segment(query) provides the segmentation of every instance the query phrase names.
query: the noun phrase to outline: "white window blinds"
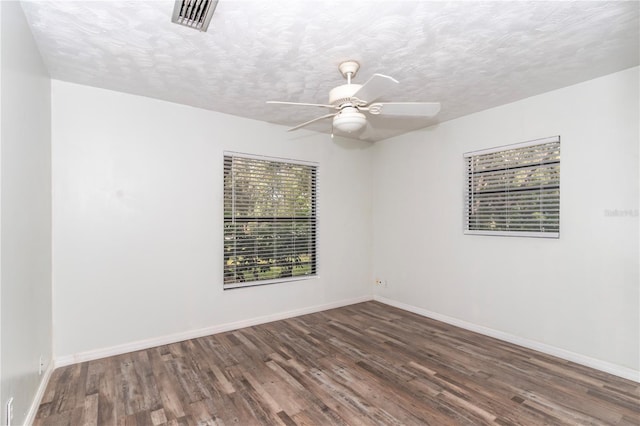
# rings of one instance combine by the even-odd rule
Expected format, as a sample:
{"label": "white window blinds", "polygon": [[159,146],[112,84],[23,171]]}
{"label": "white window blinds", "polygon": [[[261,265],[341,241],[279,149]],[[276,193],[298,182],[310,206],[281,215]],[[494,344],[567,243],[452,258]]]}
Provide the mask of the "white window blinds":
{"label": "white window blinds", "polygon": [[316,243],[317,219],[316,208],[317,166],[313,164],[261,157],[255,157],[232,153],[224,154],[224,288],[271,283],[317,275]]}
{"label": "white window blinds", "polygon": [[465,234],[525,236],[558,238],[559,234],[560,188],[560,137],[549,138],[487,150],[468,153],[464,155],[467,167],[465,207]]}

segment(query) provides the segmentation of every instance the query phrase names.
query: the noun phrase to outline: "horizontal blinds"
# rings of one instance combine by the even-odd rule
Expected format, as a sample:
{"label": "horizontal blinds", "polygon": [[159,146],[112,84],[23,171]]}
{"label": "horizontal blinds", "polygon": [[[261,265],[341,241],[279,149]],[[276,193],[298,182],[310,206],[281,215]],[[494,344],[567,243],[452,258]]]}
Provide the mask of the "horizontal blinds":
{"label": "horizontal blinds", "polygon": [[513,233],[526,233],[538,236],[557,237],[559,232],[560,190],[560,139],[556,137],[537,144],[526,144],[498,151],[466,155],[467,169],[467,188],[465,200],[465,230],[475,233],[482,231]]}
{"label": "horizontal blinds", "polygon": [[235,155],[224,155],[224,286],[234,287],[244,283],[256,284],[266,281],[316,274],[316,230],[317,226],[316,207],[316,194],[317,166],[308,164],[277,161],[268,159]]}

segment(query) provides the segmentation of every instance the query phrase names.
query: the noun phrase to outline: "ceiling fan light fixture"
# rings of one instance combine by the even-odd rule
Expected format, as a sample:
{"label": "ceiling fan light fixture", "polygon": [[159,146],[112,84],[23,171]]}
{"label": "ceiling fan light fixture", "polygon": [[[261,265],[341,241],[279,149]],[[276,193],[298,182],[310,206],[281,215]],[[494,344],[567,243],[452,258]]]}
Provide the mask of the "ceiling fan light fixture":
{"label": "ceiling fan light fixture", "polygon": [[333,119],[333,127],[343,132],[350,133],[355,132],[363,128],[366,124],[366,119],[365,115],[358,111],[357,108],[351,107],[344,107]]}

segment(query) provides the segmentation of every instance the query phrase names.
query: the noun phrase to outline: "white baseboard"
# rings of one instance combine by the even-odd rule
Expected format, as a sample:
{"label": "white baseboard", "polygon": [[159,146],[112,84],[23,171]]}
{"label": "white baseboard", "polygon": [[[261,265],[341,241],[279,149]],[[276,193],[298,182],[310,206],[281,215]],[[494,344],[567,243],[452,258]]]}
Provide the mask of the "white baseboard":
{"label": "white baseboard", "polygon": [[451,317],[380,296],[374,296],[365,296],[268,315],[184,332],[125,344],[58,357],[52,362],[47,370],[39,388],[37,397],[32,406],[27,419],[32,419],[36,411],[53,368],[55,368],[145,349],[205,336],[313,313],[373,300],[449,324],[560,358],[640,383],[640,371],[597,359],[556,347]]}
{"label": "white baseboard", "polygon": [[55,368],[117,355],[183,341],[229,331],[313,313],[373,300],[371,295],[356,298],[343,300],[326,304],[313,306],[239,321],[212,326],[200,329],[133,342],[120,345],[63,356],[56,357],[54,362]]}
{"label": "white baseboard", "polygon": [[636,382],[640,382],[640,371],[583,355],[550,345],[531,340],[507,333],[461,320],[383,297],[376,294],[373,299],[379,302],[426,317],[462,328],[471,331],[521,346],[592,368]]}
{"label": "white baseboard", "polygon": [[49,362],[49,363],[44,373],[37,390],[24,422],[25,425],[32,425],[34,421],[39,407],[50,379],[52,373],[55,368],[53,362]]}

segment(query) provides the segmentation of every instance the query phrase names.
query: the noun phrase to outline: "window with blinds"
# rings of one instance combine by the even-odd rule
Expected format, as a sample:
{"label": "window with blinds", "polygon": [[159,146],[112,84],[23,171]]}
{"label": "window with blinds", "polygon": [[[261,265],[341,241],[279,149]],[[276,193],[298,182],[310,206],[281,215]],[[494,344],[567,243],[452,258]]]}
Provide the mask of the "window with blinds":
{"label": "window with blinds", "polygon": [[465,206],[465,234],[521,236],[559,238],[560,188],[560,136],[548,138],[492,149],[467,153],[465,155],[467,170]]}
{"label": "window with blinds", "polygon": [[224,158],[224,289],[292,280],[317,275],[316,247],[317,243],[317,164],[253,156],[234,153],[225,153]]}

